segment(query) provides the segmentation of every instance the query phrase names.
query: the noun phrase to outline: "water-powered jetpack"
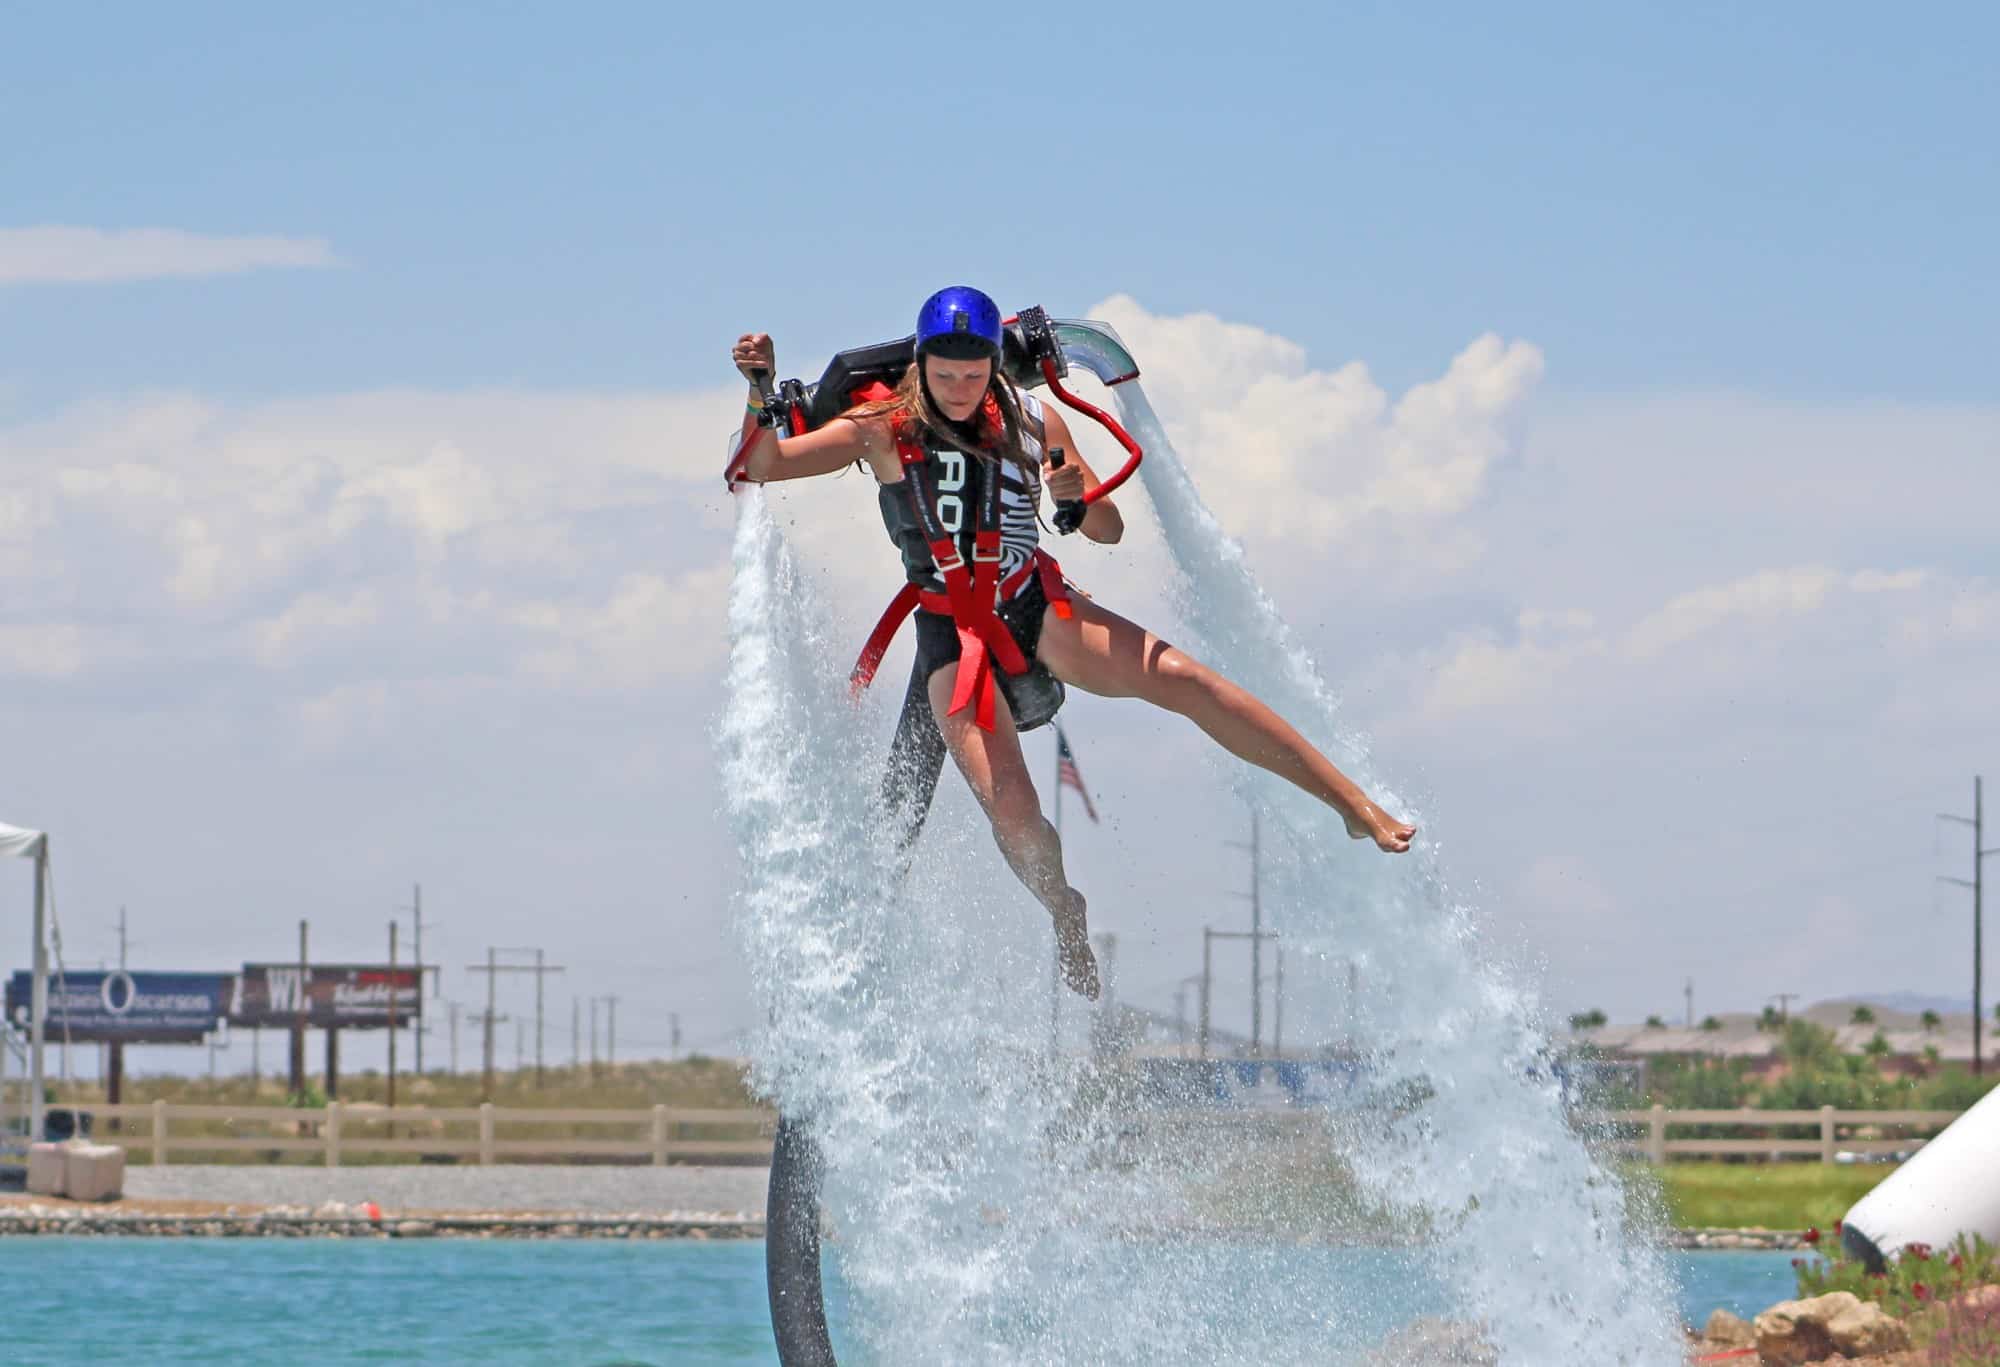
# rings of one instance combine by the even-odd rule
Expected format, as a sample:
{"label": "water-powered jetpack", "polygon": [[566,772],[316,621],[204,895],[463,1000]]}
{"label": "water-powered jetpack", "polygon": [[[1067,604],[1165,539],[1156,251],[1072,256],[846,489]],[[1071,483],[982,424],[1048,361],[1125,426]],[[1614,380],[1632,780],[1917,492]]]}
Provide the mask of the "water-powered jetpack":
{"label": "water-powered jetpack", "polygon": [[2000,1244],[2000,1090],[1993,1090],[1864,1197],[1848,1213],[1842,1225],[1842,1246],[1874,1272],[1912,1243],[1942,1250],[1961,1235],[1977,1236]]}
{"label": "water-powered jetpack", "polygon": [[[767,1284],[774,1334],[782,1367],[836,1367],[823,1301],[819,1228],[822,1160],[806,1120],[787,1114],[780,1120],[774,1145],[766,1207]],[[1038,307],[1006,320],[1001,367],[1018,388],[1047,387],[1062,403],[1101,424],[1128,454],[1123,467],[1086,493],[1080,504],[1058,506],[1053,523],[1065,535],[1080,526],[1088,504],[1113,492],[1136,472],[1144,452],[1113,416],[1069,392],[1061,381],[1076,364],[1110,387],[1138,379],[1139,368],[1111,326],[1098,322],[1051,319]],[[816,383],[757,377],[765,408],[748,419],[732,444],[724,478],[734,490],[742,479],[747,441],[761,425],[793,436],[815,429],[859,403],[888,394],[901,381],[914,356],[914,336],[839,352]],[[947,754],[922,679],[912,671],[882,781],[882,801],[905,851],[913,844],[927,817]],[[870,682],[898,626],[919,602],[914,587],[905,587],[869,638],[852,673],[857,693]]]}

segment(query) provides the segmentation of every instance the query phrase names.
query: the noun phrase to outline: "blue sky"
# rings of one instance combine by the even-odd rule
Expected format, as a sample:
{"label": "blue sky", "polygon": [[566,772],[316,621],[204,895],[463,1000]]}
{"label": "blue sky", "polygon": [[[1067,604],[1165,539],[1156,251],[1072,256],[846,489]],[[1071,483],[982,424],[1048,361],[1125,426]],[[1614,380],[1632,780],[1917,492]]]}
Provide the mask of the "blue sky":
{"label": "blue sky", "polygon": [[1219,24],[1210,10],[1105,6],[968,22],[946,6],[891,20],[779,5],[747,24],[725,7],[602,5],[566,10],[437,5],[398,18],[135,6],[85,25],[47,10],[14,19],[0,96],[13,137],[0,155],[7,221],[324,238],[342,267],[199,283],[8,290],[0,357],[28,411],[102,385],[201,384],[244,395],[418,384],[637,387],[713,373],[717,339],[755,323],[809,354],[905,327],[906,300],[941,279],[976,277],[1000,294],[1072,309],[1121,289],[1157,308],[1253,318],[1327,360],[1363,354],[1393,386],[1482,328],[1538,339],[1564,389],[1748,388],[1783,394],[1975,400],[1986,392],[1998,295],[1990,243],[2000,239],[2000,159],[1979,64],[2000,34],[1988,7],[1939,7],[1913,25],[1864,6],[1299,7]]}
{"label": "blue sky", "polygon": [[[1990,7],[1932,6],[1921,25],[1862,6],[1364,7],[1230,12],[1149,6],[1000,15],[939,6],[889,18],[772,6],[747,23],[721,7],[437,7],[361,18],[206,5],[14,16],[0,65],[0,521],[0,820],[54,830],[79,961],[102,957],[117,904],[131,903],[134,941],[187,967],[284,954],[299,914],[353,959],[421,877],[447,966],[501,943],[547,943],[579,992],[621,991],[621,1039],[657,1046],[671,1004],[701,1047],[726,1047],[751,1007],[722,908],[732,881],[711,753],[730,510],[713,477],[736,400],[725,348],[747,327],[777,334],[782,371],[813,375],[834,348],[902,334],[924,293],[964,278],[1013,303],[1117,316],[1200,486],[1375,741],[1384,779],[1421,802],[1499,938],[1544,964],[1556,1006],[1672,1012],[1691,973],[1708,1007],[1755,1009],[1770,991],[1962,990],[1961,914],[1931,876],[1965,870],[1931,813],[1964,806],[1976,766],[2000,780],[2000,727],[1979,681],[2000,676],[2000,420],[1991,367],[2000,350],[2000,138],[1983,67],[2000,34]],[[1139,998],[1166,1008],[1207,909],[1166,909],[1180,890],[1241,883],[1211,837],[1237,819],[1198,742],[1148,714],[1081,699],[1065,714],[1107,819],[1073,854]],[[784,491],[797,537],[859,632],[895,573],[854,481]],[[1137,501],[1119,553],[1079,552],[1090,584],[1160,621],[1158,536]]]}

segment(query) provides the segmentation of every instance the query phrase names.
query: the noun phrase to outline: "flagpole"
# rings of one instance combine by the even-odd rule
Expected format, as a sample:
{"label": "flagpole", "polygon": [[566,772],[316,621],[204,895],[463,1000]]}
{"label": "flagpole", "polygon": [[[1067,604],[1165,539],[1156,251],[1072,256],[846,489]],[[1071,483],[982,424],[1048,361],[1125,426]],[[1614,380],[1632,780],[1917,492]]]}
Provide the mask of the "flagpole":
{"label": "flagpole", "polygon": [[[1051,945],[1049,1056],[1053,1061],[1058,1048],[1061,983],[1060,946],[1052,936]],[[1055,732],[1055,776],[1053,796],[1053,826],[1060,846],[1062,824],[1062,798],[1061,759],[1063,743],[1059,725],[1052,727]]]}

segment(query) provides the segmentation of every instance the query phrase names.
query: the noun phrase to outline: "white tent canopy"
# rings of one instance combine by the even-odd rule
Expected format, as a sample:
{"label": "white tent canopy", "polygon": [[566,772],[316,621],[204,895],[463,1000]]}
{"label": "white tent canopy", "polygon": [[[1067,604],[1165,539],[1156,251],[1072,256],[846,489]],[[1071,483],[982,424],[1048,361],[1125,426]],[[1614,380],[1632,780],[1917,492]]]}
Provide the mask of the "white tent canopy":
{"label": "white tent canopy", "polygon": [[[45,1019],[47,1008],[47,942],[46,938],[48,841],[45,833],[0,823],[0,857],[15,856],[32,859],[35,864],[32,967],[33,981],[30,1015],[31,1052],[30,1067],[30,1139],[40,1138],[43,1127],[43,1054]],[[0,1047],[0,1059],[4,1059],[4,1047]]]}

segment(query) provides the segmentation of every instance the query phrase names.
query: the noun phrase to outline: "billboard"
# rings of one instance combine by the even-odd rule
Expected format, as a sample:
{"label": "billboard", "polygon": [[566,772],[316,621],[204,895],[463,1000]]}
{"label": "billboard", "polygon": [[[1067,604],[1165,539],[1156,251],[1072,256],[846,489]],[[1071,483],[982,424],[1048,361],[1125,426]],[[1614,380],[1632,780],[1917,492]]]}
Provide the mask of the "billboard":
{"label": "billboard", "polygon": [[390,1023],[391,993],[398,1025],[415,1021],[421,1014],[420,975],[416,966],[333,964],[245,964],[235,981],[235,992],[226,1014],[233,1025],[286,1028],[297,1024],[302,1004],[308,1028],[386,1028]]}
{"label": "billboard", "polygon": [[[228,1012],[232,975],[224,973],[137,972],[122,970],[91,970],[51,974],[48,980],[47,1030],[49,1039],[93,1043],[189,1043],[202,1041]],[[32,974],[18,970],[7,982],[3,1001],[7,1019],[25,1031],[30,1025]]]}

